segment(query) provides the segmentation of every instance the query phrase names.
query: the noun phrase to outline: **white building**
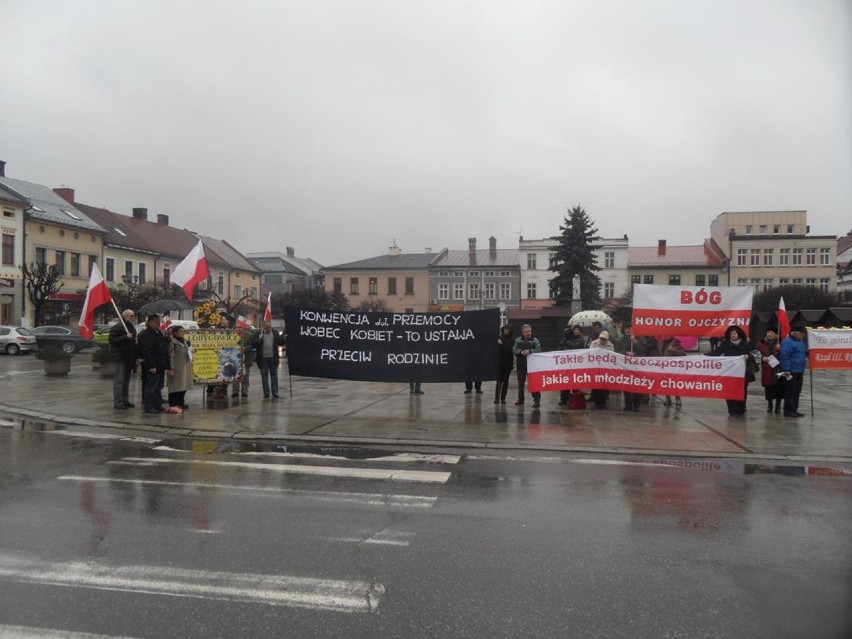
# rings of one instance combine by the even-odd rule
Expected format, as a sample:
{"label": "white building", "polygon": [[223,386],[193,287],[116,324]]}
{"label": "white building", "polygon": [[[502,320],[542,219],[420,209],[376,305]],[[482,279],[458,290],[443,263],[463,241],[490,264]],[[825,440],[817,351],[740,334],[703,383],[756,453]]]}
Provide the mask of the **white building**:
{"label": "white building", "polygon": [[[526,240],[521,237],[519,241],[519,247],[521,282],[521,309],[540,309],[554,305],[550,294],[549,283],[556,273],[549,269],[555,258],[558,240],[551,238]],[[619,297],[629,291],[630,281],[628,275],[628,238],[626,234],[621,238],[604,238],[599,241],[595,253],[599,270],[597,274],[601,281],[600,298],[604,301]]]}

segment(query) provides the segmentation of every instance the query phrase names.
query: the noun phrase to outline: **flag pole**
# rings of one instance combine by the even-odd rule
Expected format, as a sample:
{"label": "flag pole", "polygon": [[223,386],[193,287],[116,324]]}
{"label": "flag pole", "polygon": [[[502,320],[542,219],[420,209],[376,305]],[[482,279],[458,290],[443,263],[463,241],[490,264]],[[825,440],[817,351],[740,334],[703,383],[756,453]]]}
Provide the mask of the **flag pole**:
{"label": "flag pole", "polygon": [[124,322],[120,312],[113,298],[111,296],[110,300],[117,314],[118,318],[125,330],[128,337],[130,337],[131,333]]}
{"label": "flag pole", "polygon": [[809,367],[810,389],[811,416],[813,420],[814,417],[814,406],[813,383],[813,369]]}

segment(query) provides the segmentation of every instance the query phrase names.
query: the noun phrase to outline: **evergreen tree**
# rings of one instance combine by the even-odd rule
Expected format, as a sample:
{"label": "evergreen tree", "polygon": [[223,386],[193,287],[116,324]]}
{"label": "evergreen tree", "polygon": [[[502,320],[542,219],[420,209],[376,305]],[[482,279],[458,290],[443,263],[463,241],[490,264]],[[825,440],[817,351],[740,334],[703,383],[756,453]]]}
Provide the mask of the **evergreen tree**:
{"label": "evergreen tree", "polygon": [[552,238],[559,242],[555,255],[555,259],[549,269],[557,274],[550,281],[550,293],[557,306],[569,305],[573,298],[573,279],[575,275],[580,275],[580,290],[583,309],[596,309],[600,304],[600,295],[601,281],[596,273],[600,270],[594,250],[598,248],[597,241],[601,239],[593,222],[583,207],[578,205],[569,210],[564,222],[560,227],[561,234]]}

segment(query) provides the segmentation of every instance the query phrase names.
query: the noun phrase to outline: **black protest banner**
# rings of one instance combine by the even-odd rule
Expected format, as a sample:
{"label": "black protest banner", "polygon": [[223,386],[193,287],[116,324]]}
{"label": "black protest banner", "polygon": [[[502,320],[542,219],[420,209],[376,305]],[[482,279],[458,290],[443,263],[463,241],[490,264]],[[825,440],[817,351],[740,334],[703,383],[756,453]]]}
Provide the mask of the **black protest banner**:
{"label": "black protest banner", "polygon": [[450,382],[495,380],[498,375],[498,355],[499,311],[495,309],[480,311],[429,313],[379,313],[316,311],[285,307],[285,315],[289,368],[291,375],[369,381],[400,382]]}

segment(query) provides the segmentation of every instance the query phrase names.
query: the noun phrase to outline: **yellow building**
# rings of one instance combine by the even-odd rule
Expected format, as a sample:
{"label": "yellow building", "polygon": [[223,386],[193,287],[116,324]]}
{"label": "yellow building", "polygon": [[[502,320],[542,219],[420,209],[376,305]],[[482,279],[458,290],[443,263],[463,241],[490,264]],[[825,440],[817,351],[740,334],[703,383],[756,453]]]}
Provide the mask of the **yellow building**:
{"label": "yellow building", "polygon": [[[24,214],[27,204],[24,199],[5,189],[0,184],[0,231],[2,235],[2,253],[0,253],[0,325],[20,325],[24,310],[23,303],[23,280],[19,266],[23,255],[24,231]],[[0,176],[2,176],[3,165],[0,161]]]}

